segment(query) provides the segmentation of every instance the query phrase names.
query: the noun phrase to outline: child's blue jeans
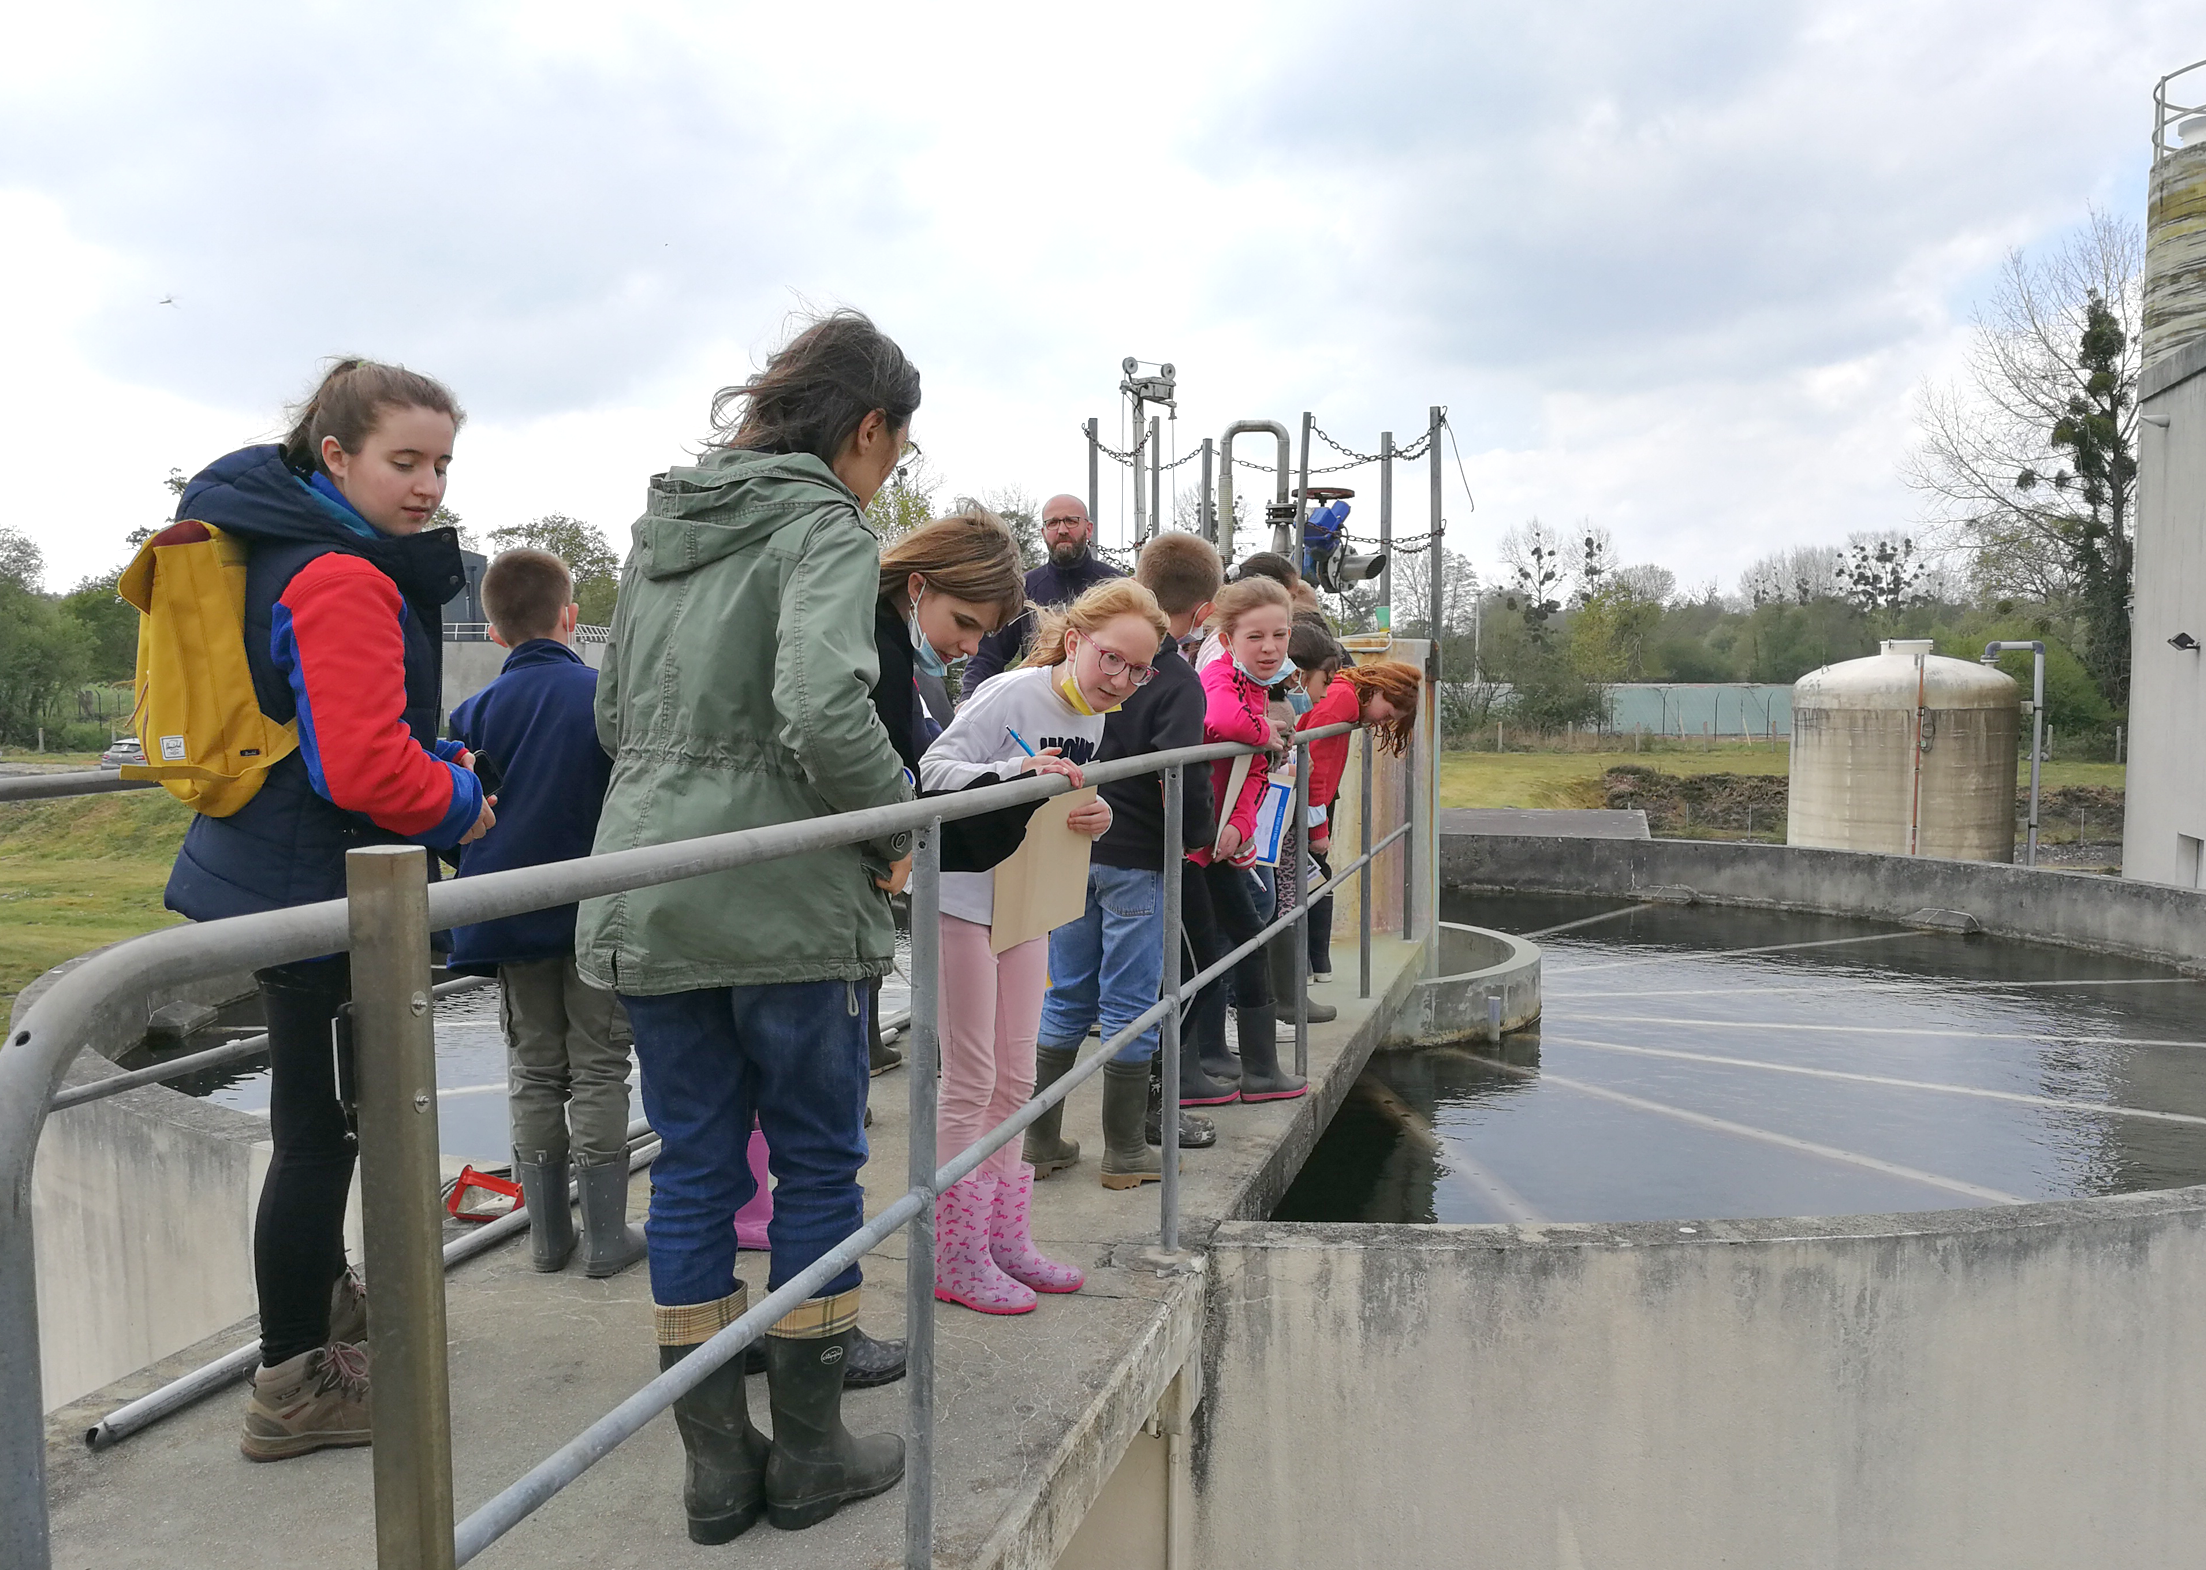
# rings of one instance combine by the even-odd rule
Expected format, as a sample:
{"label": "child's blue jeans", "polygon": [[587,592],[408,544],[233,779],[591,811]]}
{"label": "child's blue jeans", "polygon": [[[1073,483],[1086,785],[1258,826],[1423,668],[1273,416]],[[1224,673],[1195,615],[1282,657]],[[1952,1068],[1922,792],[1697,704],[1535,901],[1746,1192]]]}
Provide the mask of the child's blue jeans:
{"label": "child's blue jeans", "polygon": [[[789,1280],[863,1225],[863,1192],[857,1176],[869,1153],[863,1127],[868,1087],[867,982],[837,980],[697,990],[656,996],[623,995],[640,1063],[643,1106],[664,1147],[651,1168],[652,1193],[646,1233],[654,1301],[667,1306],[713,1302],[732,1294],[737,1246],[733,1217],[755,1192],[747,1151],[754,1112],[765,1135],[774,1184],[769,1291]],[[855,1264],[814,1291],[815,1298],[837,1295],[859,1285],[861,1270]]]}
{"label": "child's blue jeans", "polygon": [[[1152,870],[1124,869],[1091,864],[1085,911],[1080,919],[1054,930],[1049,939],[1049,987],[1044,1001],[1038,1045],[1059,1050],[1075,1049],[1098,1019],[1108,1041],[1158,1000],[1162,971],[1162,873]],[[1120,1062],[1146,1062],[1159,1050],[1160,1032],[1155,1024],[1114,1054]]]}

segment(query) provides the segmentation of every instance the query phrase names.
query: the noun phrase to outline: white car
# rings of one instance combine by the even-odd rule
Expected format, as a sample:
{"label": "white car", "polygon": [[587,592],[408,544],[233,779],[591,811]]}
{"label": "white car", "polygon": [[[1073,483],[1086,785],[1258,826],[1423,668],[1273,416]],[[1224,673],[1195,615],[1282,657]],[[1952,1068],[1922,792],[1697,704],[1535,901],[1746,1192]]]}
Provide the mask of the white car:
{"label": "white car", "polygon": [[142,745],[135,737],[124,737],[115,740],[99,757],[99,767],[103,769],[119,769],[126,765],[143,765],[146,760]]}

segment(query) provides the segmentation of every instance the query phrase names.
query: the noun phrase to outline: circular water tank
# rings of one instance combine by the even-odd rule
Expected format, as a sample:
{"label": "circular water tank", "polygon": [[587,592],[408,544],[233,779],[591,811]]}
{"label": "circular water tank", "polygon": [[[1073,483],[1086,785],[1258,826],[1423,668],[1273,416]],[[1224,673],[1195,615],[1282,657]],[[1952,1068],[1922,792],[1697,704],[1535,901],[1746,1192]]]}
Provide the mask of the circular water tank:
{"label": "circular water tank", "polygon": [[2143,364],[2149,368],[2206,334],[2206,115],[2190,115],[2175,126],[2180,145],[2157,153],[2149,176],[2142,309],[2141,348]]}
{"label": "circular water tank", "polygon": [[2003,862],[2013,859],[2020,689],[2008,675],[1975,662],[1937,656],[1930,641],[1890,640],[1880,654],[1818,669],[1793,686],[1788,839],[1791,845]]}

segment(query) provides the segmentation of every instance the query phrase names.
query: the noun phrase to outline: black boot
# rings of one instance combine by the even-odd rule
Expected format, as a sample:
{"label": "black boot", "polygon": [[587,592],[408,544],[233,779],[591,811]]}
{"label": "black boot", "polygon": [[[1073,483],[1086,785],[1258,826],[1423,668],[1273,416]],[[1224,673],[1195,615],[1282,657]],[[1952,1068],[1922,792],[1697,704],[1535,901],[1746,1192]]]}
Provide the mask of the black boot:
{"label": "black boot", "polygon": [[869,1076],[876,1077],[901,1065],[904,1060],[902,1054],[887,1044],[880,1022],[879,1000],[880,992],[880,978],[874,978],[869,987],[868,1015],[869,1031]]}
{"label": "black boot", "polygon": [[[1291,1026],[1295,1020],[1295,984],[1294,969],[1297,934],[1291,927],[1276,935],[1265,947],[1275,1014],[1278,1020]],[[1305,991],[1305,1020],[1312,1024],[1330,1023],[1338,1018],[1337,1008],[1308,999]]]}
{"label": "black boot", "polygon": [[[795,1337],[771,1334],[765,1338],[773,1435],[765,1470],[766,1516],[777,1529],[799,1530],[829,1518],[845,1503],[869,1497],[891,1488],[904,1474],[904,1441],[891,1433],[857,1438],[844,1429],[840,1414],[844,1372],[853,1329],[822,1337]],[[794,1313],[827,1312],[828,1301],[814,1298]]]}
{"label": "black boot", "polygon": [[[1227,1044],[1224,1030],[1225,1008],[1222,1000],[1199,1000],[1189,1015],[1182,1042],[1183,1096],[1190,1061],[1206,1083],[1216,1083],[1228,1088],[1236,1086],[1241,1074],[1241,1064]],[[1198,1104],[1223,1104],[1206,1100]]]}
{"label": "black boot", "polygon": [[[1159,1146],[1165,1142],[1165,1077],[1155,1072],[1153,1063],[1149,1078],[1149,1114],[1141,1123],[1141,1138]],[[1218,1124],[1191,1111],[1180,1113],[1180,1150],[1185,1151],[1206,1151],[1218,1143]],[[1184,1081],[1188,1074],[1179,1074]]]}
{"label": "black boot", "polygon": [[[907,1344],[902,1341],[885,1341],[872,1338],[861,1329],[853,1329],[851,1345],[845,1358],[843,1381],[845,1388],[869,1388],[893,1382],[904,1377],[907,1371]],[[763,1338],[746,1349],[744,1367],[746,1374],[761,1374],[767,1369]]]}
{"label": "black boot", "polygon": [[647,1251],[643,1230],[627,1221],[630,1171],[627,1156],[622,1154],[601,1162],[576,1167],[583,1217],[585,1275],[596,1280],[620,1273],[645,1258]]}
{"label": "black boot", "polygon": [[1144,1183],[1161,1181],[1163,1170],[1160,1158],[1151,1152],[1141,1134],[1149,1084],[1148,1065],[1115,1061],[1105,1064],[1103,1118],[1105,1140],[1100,1169],[1102,1187],[1115,1190],[1135,1188]]}
{"label": "black boot", "polygon": [[1280,1069],[1277,1059],[1277,1021],[1271,1008],[1241,1008],[1235,1012],[1242,1061],[1241,1092],[1243,1102],[1267,1101],[1299,1097],[1307,1091],[1306,1081]]}
{"label": "black boot", "polygon": [[[684,1501],[690,1540],[705,1545],[725,1544],[755,1524],[766,1509],[765,1476],[770,1442],[749,1420],[740,1356],[721,1366],[672,1406],[686,1455]],[[673,1367],[695,1350],[697,1343],[659,1346],[662,1371]],[[745,1295],[742,1285],[727,1303],[724,1320],[730,1323],[744,1311]],[[660,1309],[662,1325],[669,1310]]]}
{"label": "black boot", "polygon": [[[1237,1064],[1230,1076],[1215,1077],[1206,1067],[1202,1043],[1190,1038],[1183,1040],[1181,1046],[1178,1102],[1183,1108],[1229,1104],[1239,1099]],[[1221,1047],[1217,1055],[1225,1056]]]}
{"label": "black boot", "polygon": [[[1022,1159],[1033,1168],[1037,1181],[1077,1163],[1080,1148],[1077,1142],[1062,1137],[1061,1129],[1064,1105],[1061,1101],[1030,1124],[1023,1139]],[[1039,1096],[1074,1066],[1078,1048],[1038,1047],[1036,1053],[1036,1078],[1034,1093]]]}
{"label": "black boot", "polygon": [[574,1252],[576,1239],[568,1187],[569,1157],[566,1148],[551,1151],[514,1151],[514,1174],[523,1194],[523,1205],[528,1215],[532,1265],[536,1271],[549,1273],[561,1270]]}

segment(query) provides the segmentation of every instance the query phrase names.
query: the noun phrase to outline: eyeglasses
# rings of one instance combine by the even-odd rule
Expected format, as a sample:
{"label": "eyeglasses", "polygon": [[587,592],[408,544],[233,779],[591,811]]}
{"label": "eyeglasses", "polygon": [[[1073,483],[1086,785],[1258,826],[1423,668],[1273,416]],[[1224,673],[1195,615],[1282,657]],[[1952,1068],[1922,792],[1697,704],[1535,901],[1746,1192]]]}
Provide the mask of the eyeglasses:
{"label": "eyeglasses", "polygon": [[1137,689],[1147,684],[1156,674],[1154,665],[1137,664],[1091,639],[1084,639],[1095,651],[1100,669],[1105,676],[1112,677],[1126,676]]}
{"label": "eyeglasses", "polygon": [[1075,515],[1043,519],[1043,528],[1056,528],[1087,527],[1090,519]]}

